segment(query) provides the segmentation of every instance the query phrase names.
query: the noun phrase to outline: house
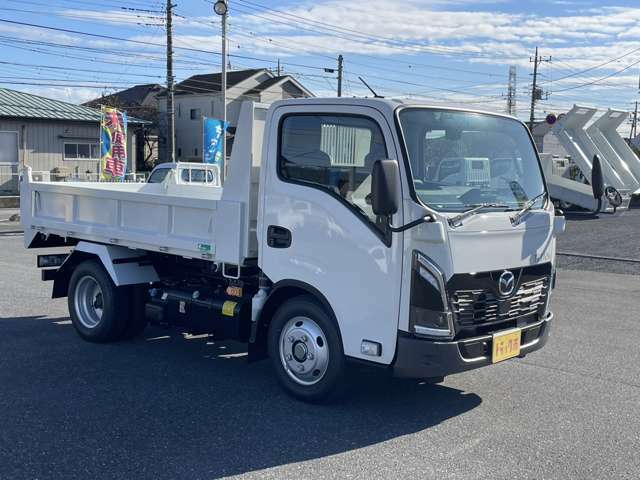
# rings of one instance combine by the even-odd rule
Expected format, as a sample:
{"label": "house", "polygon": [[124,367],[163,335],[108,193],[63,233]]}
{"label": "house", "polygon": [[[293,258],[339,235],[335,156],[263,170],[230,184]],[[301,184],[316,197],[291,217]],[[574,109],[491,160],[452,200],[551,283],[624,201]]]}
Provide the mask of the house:
{"label": "house", "polygon": [[[16,195],[18,191],[17,175],[22,165],[27,165],[44,177],[58,177],[91,175],[95,176],[99,171],[100,164],[99,141],[101,114],[99,110],[0,87],[0,195]],[[135,172],[136,130],[145,125],[145,121],[130,117],[127,144],[129,163],[127,167],[128,172]]]}
{"label": "house", "polygon": [[[176,85],[174,98],[175,110],[175,149],[177,161],[203,161],[203,117],[222,118],[221,73],[195,75]],[[278,100],[290,98],[313,97],[312,93],[293,77],[289,75],[278,76],[266,69],[251,69],[227,72],[227,119],[232,134],[237,124],[242,102],[249,100],[269,104]],[[160,134],[166,139],[167,126],[166,125],[167,98],[166,91],[158,94],[158,108],[160,112]],[[230,139],[228,153],[232,147],[232,140]],[[166,141],[161,141],[161,145],[166,145]],[[168,158],[165,151],[163,158]]]}
{"label": "house", "polygon": [[104,105],[123,110],[137,118],[151,122],[143,128],[137,129],[137,136],[136,141],[137,149],[136,156],[138,161],[137,169],[150,169],[158,162],[158,105],[157,96],[165,90],[161,84],[142,84],[111,94],[101,96],[82,105],[98,109]]}
{"label": "house", "polygon": [[[137,117],[151,122],[154,118],[146,118],[150,113],[157,116],[157,95],[164,91],[164,87],[159,84],[144,84],[135,86],[109,95],[104,95],[99,98],[84,103],[83,105],[94,108],[100,108],[101,105],[106,105],[127,110]],[[133,110],[140,110],[135,112]]]}

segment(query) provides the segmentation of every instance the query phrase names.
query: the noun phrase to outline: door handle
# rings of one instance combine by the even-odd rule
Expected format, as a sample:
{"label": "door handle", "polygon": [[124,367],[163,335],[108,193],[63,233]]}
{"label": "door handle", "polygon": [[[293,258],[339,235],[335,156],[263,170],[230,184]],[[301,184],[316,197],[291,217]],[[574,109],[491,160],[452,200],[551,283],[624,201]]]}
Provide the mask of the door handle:
{"label": "door handle", "polygon": [[267,232],[267,243],[269,247],[276,248],[289,248],[292,240],[291,231],[283,227],[278,226],[270,225]]}

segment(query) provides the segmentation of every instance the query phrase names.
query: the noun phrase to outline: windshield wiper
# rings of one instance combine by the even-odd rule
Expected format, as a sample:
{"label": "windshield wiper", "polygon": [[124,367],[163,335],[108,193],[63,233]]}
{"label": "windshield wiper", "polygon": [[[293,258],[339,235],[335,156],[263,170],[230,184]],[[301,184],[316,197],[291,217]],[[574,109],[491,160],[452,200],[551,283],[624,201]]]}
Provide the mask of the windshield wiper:
{"label": "windshield wiper", "polygon": [[462,226],[464,220],[476,214],[484,209],[491,208],[508,208],[508,205],[496,203],[484,203],[482,204],[472,205],[472,208],[455,216],[448,219],[449,224],[452,228],[456,228]]}
{"label": "windshield wiper", "polygon": [[511,223],[513,227],[514,227],[520,224],[523,218],[528,211],[530,211],[538,200],[546,196],[546,192],[543,192],[525,203],[522,209],[512,216],[510,218]]}

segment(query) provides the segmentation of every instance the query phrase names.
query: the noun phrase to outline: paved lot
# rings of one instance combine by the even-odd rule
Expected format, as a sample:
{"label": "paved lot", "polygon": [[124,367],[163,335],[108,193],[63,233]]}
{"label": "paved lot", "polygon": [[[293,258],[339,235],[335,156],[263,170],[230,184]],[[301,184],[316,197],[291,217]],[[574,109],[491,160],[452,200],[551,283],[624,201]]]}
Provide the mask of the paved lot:
{"label": "paved lot", "polygon": [[280,392],[266,362],[247,366],[237,345],[216,343],[206,339],[188,339],[174,331],[156,328],[148,330],[143,340],[107,345],[91,345],[78,339],[68,319],[65,300],[49,300],[50,284],[40,283],[33,253],[22,249],[22,237],[0,234],[0,479],[209,479],[237,475],[246,478],[437,478],[441,479],[516,478],[538,479],[635,478],[640,467],[640,362],[638,308],[640,277],[592,272],[560,271],[554,303],[557,317],[548,347],[526,358],[449,378],[439,386],[388,380],[365,372],[354,378],[351,394],[340,404],[321,407],[298,403]]}
{"label": "paved lot", "polygon": [[640,275],[640,202],[635,201],[632,209],[614,215],[605,213],[599,215],[567,213],[567,228],[565,234],[560,236],[558,242],[558,252],[573,253],[638,260],[638,263],[615,261],[604,262],[587,258],[559,255],[559,265],[565,268],[571,269],[631,274]]}

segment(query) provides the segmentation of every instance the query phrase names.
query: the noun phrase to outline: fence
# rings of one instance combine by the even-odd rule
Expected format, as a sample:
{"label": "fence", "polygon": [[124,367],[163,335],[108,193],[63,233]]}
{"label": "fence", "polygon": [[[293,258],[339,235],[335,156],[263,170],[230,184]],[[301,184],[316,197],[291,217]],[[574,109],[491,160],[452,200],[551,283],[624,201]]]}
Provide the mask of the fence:
{"label": "fence", "polygon": [[[68,173],[64,174],[47,171],[32,171],[32,177],[34,181],[45,182],[102,182],[100,174],[94,173],[86,173],[82,174],[76,173]],[[19,186],[20,174],[15,171],[15,168],[2,168],[6,166],[0,166],[0,196],[9,196],[18,195],[19,191]],[[124,183],[145,183],[150,172],[144,172],[142,173],[130,173],[125,175]]]}

